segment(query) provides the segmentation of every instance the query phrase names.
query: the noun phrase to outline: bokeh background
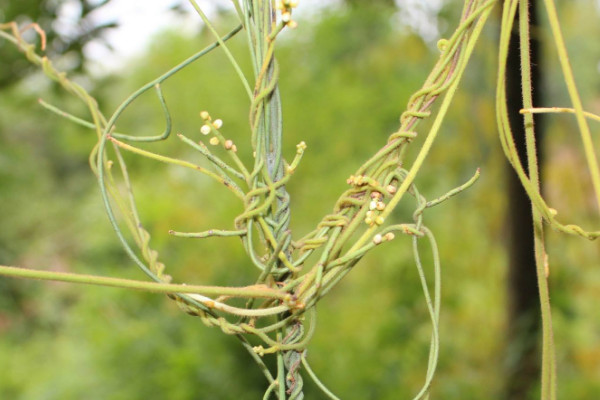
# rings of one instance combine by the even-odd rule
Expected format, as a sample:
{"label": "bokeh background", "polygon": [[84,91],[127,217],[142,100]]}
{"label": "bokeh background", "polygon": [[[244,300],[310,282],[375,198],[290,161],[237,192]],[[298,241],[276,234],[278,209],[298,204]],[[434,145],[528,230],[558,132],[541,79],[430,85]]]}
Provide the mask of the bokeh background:
{"label": "bokeh background", "polygon": [[[267,387],[264,378],[237,341],[185,314],[163,296],[122,290],[0,278],[0,399],[258,399]],[[292,227],[297,238],[308,232],[332,208],[349,175],[387,140],[412,92],[419,88],[437,57],[436,39],[449,35],[460,13],[460,1],[433,2],[429,7],[410,1],[300,2],[299,27],[281,37],[277,52],[284,111],[284,152],[290,160],[299,141],[306,141],[308,150],[288,189],[292,197]],[[508,260],[506,167],[497,137],[493,103],[499,9],[484,32],[440,136],[415,184],[426,197],[433,198],[464,182],[481,166],[481,178],[471,189],[427,212],[425,222],[436,235],[443,263],[443,288],[440,361],[431,397],[442,399],[505,399],[507,383],[521,344],[509,341],[507,272]],[[96,140],[94,134],[38,107],[38,97],[85,118],[85,108],[25,64],[6,42],[0,45],[0,264],[140,279],[144,277],[125,255],[109,225],[87,157]],[[319,305],[318,329],[308,351],[311,365],[326,385],[343,399],[411,399],[423,382],[426,367],[430,325],[408,238],[401,238],[370,253]],[[110,49],[119,21],[99,17],[104,2],[10,1],[0,1],[0,20],[39,21],[52,33],[50,49],[57,63],[94,94],[108,114],[125,96],[212,41],[211,35],[193,15],[177,4],[163,15],[171,22],[158,27],[127,57]],[[194,231],[228,226],[241,209],[238,200],[201,175],[126,154],[142,219],[171,275],[181,283],[249,285],[257,273],[246,259],[240,241],[233,239],[188,240],[170,237],[167,230]],[[549,233],[551,288],[559,370],[559,399],[600,399],[600,276],[598,243]],[[235,139],[242,157],[249,160],[248,101],[223,52],[215,51],[176,75],[162,86],[177,132],[199,138],[200,109],[224,120],[224,132]],[[545,122],[544,177],[546,195],[563,218],[597,230],[598,216],[573,118],[552,116]],[[600,113],[600,3],[591,0],[559,1],[560,15],[584,103],[590,111]],[[118,130],[147,136],[164,130],[164,123],[157,99],[148,92],[123,115]],[[552,105],[568,105],[554,50],[544,48],[545,92]],[[151,149],[200,162],[200,157],[173,137]],[[208,9],[223,34],[236,23],[224,1]],[[247,66],[244,36],[231,40],[233,52]],[[306,398],[322,398],[310,380],[306,379]],[[69,2],[72,29],[65,29],[64,7]],[[411,209],[408,203],[395,217],[406,221]],[[541,13],[542,27],[535,35],[547,38],[545,15]],[[534,383],[521,398],[535,398],[537,389]],[[416,140],[408,157],[413,158],[419,145]]]}

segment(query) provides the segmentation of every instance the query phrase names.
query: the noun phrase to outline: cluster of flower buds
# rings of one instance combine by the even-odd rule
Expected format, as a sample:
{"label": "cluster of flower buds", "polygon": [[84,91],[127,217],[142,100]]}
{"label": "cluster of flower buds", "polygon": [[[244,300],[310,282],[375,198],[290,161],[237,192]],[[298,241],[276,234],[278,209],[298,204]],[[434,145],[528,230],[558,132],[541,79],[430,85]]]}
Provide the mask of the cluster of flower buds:
{"label": "cluster of flower buds", "polygon": [[303,141],[302,141],[296,145],[297,151],[298,154],[302,154],[307,147],[306,143]]}
{"label": "cluster of flower buds", "polygon": [[373,242],[376,246],[377,245],[385,241],[390,241],[394,239],[395,237],[394,233],[393,232],[389,232],[383,235],[379,234],[376,234],[373,238]]}
{"label": "cluster of flower buds", "polygon": [[375,191],[371,193],[371,201],[369,204],[369,209],[366,214],[365,223],[371,226],[376,225],[382,225],[384,222],[384,218],[378,214],[385,209],[385,203],[381,200],[383,200],[383,195],[379,192]]}
{"label": "cluster of flower buds", "polygon": [[281,11],[281,19],[284,24],[289,28],[293,29],[297,27],[297,22],[292,19],[292,9],[297,7],[299,0],[276,0],[276,9]]}
{"label": "cluster of flower buds", "polygon": [[366,178],[362,175],[359,175],[357,176],[352,175],[346,180],[347,184],[351,185],[360,186],[365,185],[368,183]]}
{"label": "cluster of flower buds", "polygon": [[291,164],[286,164],[286,172],[290,175],[294,173],[307,147],[306,142],[302,141],[296,145],[296,150],[297,148],[296,154]]}
{"label": "cluster of flower buds", "polygon": [[[215,135],[208,140],[211,145],[219,145],[221,141],[218,136],[223,136],[217,131],[223,126],[223,122],[220,118],[213,121],[210,115],[207,111],[200,112],[200,116],[204,121],[204,125],[200,129],[201,133],[204,135],[214,134]],[[237,148],[233,141],[229,139],[224,141],[224,145],[225,149],[230,151],[237,152]]]}

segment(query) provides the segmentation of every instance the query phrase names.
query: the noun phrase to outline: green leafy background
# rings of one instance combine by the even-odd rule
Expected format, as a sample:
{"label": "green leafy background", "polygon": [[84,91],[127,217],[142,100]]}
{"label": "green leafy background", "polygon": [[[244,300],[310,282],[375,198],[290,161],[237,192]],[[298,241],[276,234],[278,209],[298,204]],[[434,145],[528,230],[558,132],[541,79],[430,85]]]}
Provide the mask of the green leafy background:
{"label": "green leafy background", "polygon": [[[237,341],[183,313],[164,296],[112,289],[0,279],[0,399],[258,399],[267,383]],[[433,399],[501,399],[503,377],[512,357],[506,342],[506,229],[505,166],[496,135],[492,83],[495,78],[496,21],[492,21],[482,38],[441,135],[416,182],[424,195],[432,199],[467,180],[479,166],[483,174],[473,188],[426,213],[425,222],[437,236],[443,263],[442,338],[439,368],[432,392]],[[292,227],[297,238],[310,230],[327,213],[346,186],[345,179],[397,129],[399,117],[411,93],[419,87],[437,56],[436,47],[379,12],[333,8],[285,34],[278,47],[284,112],[285,154],[290,161],[300,140],[307,142],[307,151],[288,188],[292,198]],[[125,256],[109,226],[87,157],[96,136],[37,107],[38,96],[75,114],[85,115],[83,107],[36,74],[0,92],[0,264],[142,279],[142,275]],[[309,348],[309,360],[320,378],[343,399],[411,399],[424,380],[430,325],[408,239],[401,238],[370,253],[318,306],[317,332]],[[241,209],[238,200],[202,176],[127,154],[141,217],[175,282],[240,285],[250,284],[256,273],[245,257],[240,241],[231,238],[195,240],[169,237],[168,230],[195,231],[216,227],[228,229]],[[559,398],[582,399],[600,398],[600,277],[598,244],[550,233],[551,286],[559,367]],[[237,142],[242,158],[249,160],[248,104],[242,88],[223,53],[215,51],[163,84],[163,90],[174,119],[174,131],[199,138],[200,109],[225,120],[223,131]],[[561,215],[591,228],[596,222],[592,193],[571,117],[549,117],[545,172],[546,193]],[[126,95],[212,40],[208,31],[186,37],[174,29],[156,35],[143,56],[131,61],[121,72],[97,80],[91,88],[105,110],[113,110]],[[599,40],[581,40],[600,36],[592,1],[578,1],[563,6],[561,15],[580,88],[592,113],[600,110]],[[124,114],[118,130],[147,136],[159,132],[165,127],[158,101],[149,93]],[[199,162],[199,156],[173,138],[148,148]],[[565,89],[553,64],[545,86],[554,105],[566,105]],[[231,43],[235,55],[248,64],[242,36]],[[440,13],[440,27],[450,26],[457,12],[449,8]],[[323,397],[309,381],[304,392],[309,400]],[[396,218],[407,219],[411,209],[399,207]],[[555,54],[547,48],[547,63],[555,64]],[[222,15],[221,28],[231,25],[228,15]]]}

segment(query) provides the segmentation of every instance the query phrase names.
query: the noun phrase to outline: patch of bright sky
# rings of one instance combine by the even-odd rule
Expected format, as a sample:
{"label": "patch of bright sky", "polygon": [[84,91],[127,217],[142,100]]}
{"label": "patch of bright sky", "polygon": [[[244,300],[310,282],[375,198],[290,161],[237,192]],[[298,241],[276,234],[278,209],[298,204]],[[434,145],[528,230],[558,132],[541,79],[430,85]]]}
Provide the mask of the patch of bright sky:
{"label": "patch of bright sky", "polygon": [[[140,55],[147,46],[151,37],[158,32],[173,26],[184,32],[194,33],[202,23],[200,18],[187,0],[149,0],[145,1],[131,0],[111,0],[105,5],[95,10],[91,16],[96,23],[104,23],[110,21],[118,22],[117,28],[107,30],[104,36],[112,48],[112,51],[99,42],[90,42],[84,50],[86,57],[90,62],[93,72],[100,74],[117,70],[127,59]],[[60,32],[68,35],[70,31],[77,29],[75,23],[80,12],[78,1],[66,0],[63,5],[60,18],[57,23],[56,29]],[[301,0],[295,14],[300,16],[317,12],[326,7],[338,6],[341,0]],[[231,0],[196,0],[204,12],[210,17],[219,9],[232,9]],[[183,14],[172,11],[171,7],[181,5],[187,12]]]}
{"label": "patch of bright sky", "polygon": [[[140,55],[148,45],[150,37],[158,32],[176,25],[181,32],[195,33],[202,22],[187,0],[112,0],[95,11],[91,16],[96,24],[115,20],[119,24],[117,28],[106,31],[105,38],[114,50],[109,50],[101,42],[90,42],[83,51],[93,67],[92,71],[98,73],[116,71],[129,58]],[[397,18],[401,26],[408,27],[430,43],[439,37],[436,18],[438,12],[442,5],[442,0],[395,0],[399,7]],[[77,29],[76,21],[80,12],[78,1],[65,0],[61,12],[61,16],[56,25],[58,31],[67,35]],[[324,9],[339,6],[342,0],[300,0],[298,8],[293,12],[300,18],[307,17],[320,12]],[[232,9],[231,0],[196,0],[209,17],[219,9]],[[174,12],[170,8],[179,5],[188,12],[184,14]]]}
{"label": "patch of bright sky", "polygon": [[[89,43],[84,50],[87,58],[92,66],[92,71],[100,74],[117,70],[130,58],[140,55],[148,45],[151,36],[169,27],[176,26],[184,32],[194,33],[202,23],[187,0],[111,0],[106,4],[95,11],[92,16],[97,23],[117,21],[119,26],[106,32],[105,37],[114,50],[110,50],[100,43],[96,42]],[[437,15],[443,4],[443,0],[395,0],[400,9],[396,16],[400,26],[408,27],[431,43],[439,38]],[[68,35],[76,32],[79,12],[79,1],[64,0],[61,15],[54,28],[63,34]],[[342,0],[301,0],[295,15],[305,17],[321,12],[324,8],[339,6]],[[231,9],[231,0],[196,0],[209,16],[219,8]],[[180,5],[189,12],[183,15],[170,10],[175,5]],[[600,0],[595,0],[596,9],[600,9]],[[600,72],[600,62],[597,67]]]}
{"label": "patch of bright sky", "polygon": [[[105,5],[96,10],[91,16],[95,21],[102,23],[112,21],[119,23],[117,28],[107,30],[104,35],[105,40],[111,45],[112,51],[100,42],[90,42],[84,50],[86,57],[94,67],[94,72],[105,72],[117,70],[127,59],[140,55],[146,48],[152,35],[173,26],[177,27],[184,32],[192,33],[197,29],[199,17],[193,11],[187,2],[158,0],[141,1],[131,0],[111,0]],[[226,3],[223,1],[199,1],[204,10],[210,14],[214,12],[216,3]],[[180,4],[190,11],[185,14],[176,13],[170,8]]]}
{"label": "patch of bright sky", "polygon": [[438,40],[440,35],[438,28],[437,16],[443,4],[443,0],[395,0],[399,7],[399,11],[398,16],[401,26],[411,27],[410,28],[428,42],[432,42]]}

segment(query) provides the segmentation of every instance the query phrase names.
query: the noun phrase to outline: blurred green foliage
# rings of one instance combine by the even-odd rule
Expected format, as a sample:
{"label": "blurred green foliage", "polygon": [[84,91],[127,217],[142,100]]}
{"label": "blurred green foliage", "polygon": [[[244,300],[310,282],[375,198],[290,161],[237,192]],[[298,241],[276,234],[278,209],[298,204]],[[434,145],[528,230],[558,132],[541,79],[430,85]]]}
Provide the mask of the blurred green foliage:
{"label": "blurred green foliage", "polygon": [[[34,21],[46,32],[47,44],[46,53],[51,57],[60,55],[64,61],[62,68],[80,72],[85,69],[84,56],[84,47],[91,41],[108,45],[102,35],[106,30],[116,26],[114,20],[100,23],[92,16],[94,11],[106,4],[110,0],[73,0],[66,2],[51,0],[0,0],[0,24],[15,21],[22,27]],[[11,85],[34,71],[34,67],[10,44],[3,41],[0,44],[0,51],[2,55],[2,63],[0,63],[0,88]],[[65,9],[71,10],[70,15],[66,14]],[[30,34],[34,37],[32,30]]]}
{"label": "blurred green foliage", "polygon": [[[236,340],[185,315],[163,296],[118,290],[0,279],[0,399],[259,399],[265,390],[265,380]],[[285,153],[291,159],[297,142],[304,140],[309,148],[288,188],[292,198],[292,226],[296,238],[309,231],[332,206],[346,186],[345,179],[397,129],[399,116],[410,94],[420,86],[437,55],[435,47],[396,25],[387,15],[361,9],[332,9],[312,22],[302,21],[298,29],[285,35],[278,50],[284,113]],[[423,194],[432,199],[467,180],[478,166],[483,176],[472,189],[428,212],[424,221],[436,234],[443,262],[442,343],[439,367],[432,398],[463,399],[500,398],[505,365],[511,361],[505,345],[505,280],[503,159],[497,142],[492,102],[496,35],[491,25],[484,35],[442,133],[416,183]],[[72,99],[54,93],[40,76],[35,76],[0,93],[0,264],[144,279],[122,252],[107,222],[87,159],[95,135],[35,107],[37,96],[80,116],[84,109]],[[320,378],[343,399],[411,399],[424,378],[429,340],[429,322],[408,239],[401,238],[371,253],[319,306],[318,330],[309,348],[309,360]],[[237,239],[188,240],[170,237],[167,230],[196,231],[214,227],[229,228],[242,207],[229,193],[198,174],[126,154],[142,219],[174,280],[205,284],[247,285],[255,275]],[[600,317],[596,310],[600,295],[599,245],[552,234],[549,238],[561,398],[586,399],[600,397]],[[174,131],[198,138],[201,109],[225,121],[223,130],[238,143],[241,157],[248,157],[248,103],[223,53],[214,52],[166,82],[162,88],[173,115]],[[582,169],[578,143],[568,135],[573,120],[552,116],[546,153],[548,192],[553,206],[582,222],[593,216],[589,185],[578,174]],[[120,75],[104,77],[93,90],[106,110],[114,109],[126,95],[212,40],[207,31],[190,38],[171,30],[155,36],[145,56],[131,62]],[[590,0],[566,7],[565,21],[586,100],[598,113],[600,78],[585,54],[598,54],[598,42],[577,41],[582,29],[598,38],[598,27],[590,21]],[[144,135],[162,131],[164,124],[157,99],[148,94],[125,113],[118,130]],[[200,162],[200,157],[173,138],[147,148]],[[547,85],[556,100],[565,97],[555,71]],[[232,40],[232,50],[248,64],[242,37]],[[311,400],[321,396],[307,378],[305,396]],[[411,210],[400,207],[395,219],[405,222]]]}

